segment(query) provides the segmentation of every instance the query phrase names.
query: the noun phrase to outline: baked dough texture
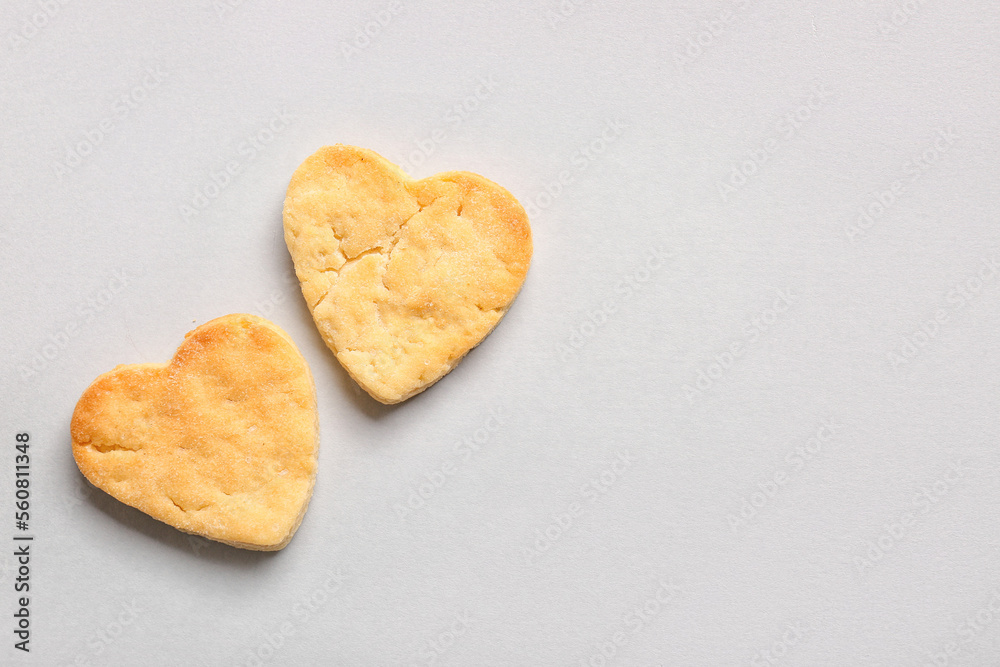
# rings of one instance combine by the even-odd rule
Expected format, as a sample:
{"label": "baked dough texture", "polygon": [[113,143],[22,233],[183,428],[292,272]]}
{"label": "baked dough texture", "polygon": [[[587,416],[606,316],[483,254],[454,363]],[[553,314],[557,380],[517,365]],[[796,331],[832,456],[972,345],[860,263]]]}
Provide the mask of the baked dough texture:
{"label": "baked dough texture", "polygon": [[410,178],[395,165],[368,149],[340,145],[323,147],[304,161],[293,175],[286,196],[283,216],[285,237],[304,296],[322,337],[352,378],[374,398],[390,405],[414,396],[444,376],[501,321],[524,282],[532,252],[531,232],[525,210],[507,190],[481,176],[467,172],[447,172],[417,181]]}
{"label": "baked dough texture", "polygon": [[303,518],[313,489],[317,465],[318,429],[315,390],[308,366],[290,338],[277,325],[254,315],[234,314],[215,319],[189,332],[169,364],[122,365],[98,377],[80,398],[71,421],[72,448],[77,465],[88,480],[117,499],[181,530],[244,549],[276,551],[288,543]]}

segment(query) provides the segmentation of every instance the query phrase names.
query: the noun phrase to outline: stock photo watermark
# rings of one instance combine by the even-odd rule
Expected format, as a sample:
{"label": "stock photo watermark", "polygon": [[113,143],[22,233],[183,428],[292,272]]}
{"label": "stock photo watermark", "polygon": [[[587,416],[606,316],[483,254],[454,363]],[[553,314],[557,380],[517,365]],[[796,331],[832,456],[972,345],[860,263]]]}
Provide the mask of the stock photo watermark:
{"label": "stock photo watermark", "polygon": [[792,649],[802,641],[806,635],[812,628],[807,622],[799,620],[786,623],[780,637],[774,640],[765,648],[757,650],[751,658],[749,663],[751,667],[766,667],[781,664]]}
{"label": "stock photo watermark", "polygon": [[412,174],[415,169],[421,167],[449,137],[449,132],[454,132],[488,100],[493,96],[499,85],[492,74],[485,77],[478,77],[476,85],[472,92],[448,107],[443,114],[441,124],[422,138],[414,140],[414,148],[402,159],[395,160],[405,172]]}
{"label": "stock photo watermark", "polygon": [[363,51],[370,47],[375,39],[394,21],[396,17],[405,11],[405,4],[400,0],[392,0],[388,4],[377,10],[363,23],[355,26],[353,37],[340,43],[341,52],[346,61],[350,61],[358,56]]}
{"label": "stock photo watermark", "polygon": [[564,23],[577,13],[584,5],[591,4],[593,0],[559,0],[559,2],[545,11],[543,16],[551,29],[555,29],[562,23]]}
{"label": "stock photo watermark", "polygon": [[210,170],[209,175],[203,184],[195,188],[193,196],[179,207],[180,216],[186,222],[205,211],[268,146],[273,143],[279,134],[288,128],[294,118],[285,109],[274,111],[271,117],[239,143],[236,150],[237,157],[230,158],[216,170]]}
{"label": "stock photo watermark", "polygon": [[692,404],[715,386],[763,335],[770,331],[799,298],[790,287],[783,290],[775,290],[775,295],[770,306],[765,308],[744,326],[742,337],[732,342],[713,355],[712,360],[698,367],[692,382],[683,385],[681,389],[689,403]]}
{"label": "stock photo watermark", "polygon": [[[329,602],[344,586],[345,576],[341,568],[336,568],[326,576],[323,582],[301,598],[291,607],[289,617],[262,634],[254,643],[252,647],[245,649],[235,663],[233,667],[261,667],[273,659],[304,624]],[[277,664],[287,664],[287,661],[277,660]]]}
{"label": "stock photo watermark", "polygon": [[16,571],[16,568],[10,555],[4,554],[0,556],[0,585],[6,585],[8,581]]}
{"label": "stock photo watermark", "polygon": [[922,8],[927,4],[927,0],[903,0],[896,3],[892,10],[886,18],[878,21],[876,25],[879,32],[884,36],[896,34],[914,18],[920,14]]}
{"label": "stock photo watermark", "polygon": [[855,221],[845,225],[844,231],[849,241],[853,243],[866,237],[872,228],[878,224],[908,191],[906,185],[914,183],[941,161],[959,138],[950,125],[936,130],[936,136],[929,143],[927,148],[904,162],[901,168],[902,178],[895,179],[887,185],[870,196],[868,201],[859,207]]}
{"label": "stock photo watermark", "polygon": [[125,290],[136,276],[123,268],[114,270],[103,286],[90,292],[75,308],[73,317],[47,336],[45,342],[31,354],[30,358],[17,367],[22,380],[34,379],[48,368],[70,345],[72,339],[76,337],[101,313],[114,302],[119,294]]}
{"label": "stock photo watermark", "polygon": [[443,630],[433,637],[426,640],[423,647],[419,651],[419,659],[410,662],[410,667],[416,667],[420,665],[428,666],[433,665],[452,648],[460,637],[464,636],[471,626],[470,613],[466,610],[457,614],[452,622]]}
{"label": "stock photo watermark", "polygon": [[914,493],[910,507],[883,524],[883,529],[879,535],[873,539],[865,540],[862,554],[854,556],[852,561],[857,575],[862,576],[871,570],[897,548],[899,544],[912,534],[920,519],[928,514],[965,478],[971,476],[972,470],[963,459],[949,462],[946,472],[932,483],[920,486]]}
{"label": "stock photo watermark", "polygon": [[61,160],[53,160],[53,169],[56,176],[61,180],[81,166],[88,157],[111,136],[118,125],[147,100],[152,92],[166,79],[167,75],[157,66],[145,68],[145,72],[139,83],[117,97],[110,107],[109,113],[88,130],[84,130],[76,141],[65,145],[65,152]]}
{"label": "stock photo watermark", "polygon": [[572,527],[588,506],[584,500],[592,504],[607,494],[634,462],[634,458],[627,450],[621,449],[611,461],[597,475],[592,477],[582,484],[578,491],[580,498],[569,503],[563,511],[551,515],[552,521],[541,528],[535,528],[532,538],[528,546],[522,546],[521,551],[526,565],[533,566],[539,557],[550,551]]}
{"label": "stock photo watermark", "polygon": [[610,145],[616,142],[631,124],[620,119],[608,119],[600,133],[577,149],[572,155],[569,161],[570,167],[559,171],[554,179],[544,184],[541,190],[523,200],[525,211],[531,219],[535,218],[554,203],[576,179],[575,175],[586,171],[592,163],[607,151]]}
{"label": "stock photo watermark", "polygon": [[220,21],[224,19],[226,15],[234,12],[238,8],[247,3],[246,0],[213,0],[212,7]]}
{"label": "stock photo watermark", "polygon": [[887,359],[893,370],[898,370],[910,364],[916,357],[929,348],[932,342],[936,340],[943,327],[948,324],[954,314],[973,304],[995,280],[1000,269],[997,253],[993,252],[990,256],[982,258],[980,267],[956,283],[945,295],[945,299],[951,308],[942,307],[935,310],[933,316],[926,319],[911,333],[902,335],[901,342],[888,352]]}
{"label": "stock photo watermark", "polygon": [[86,648],[78,652],[71,662],[63,663],[63,667],[94,667],[105,663],[104,659],[98,660],[107,650],[115,644],[135,626],[143,610],[134,597],[129,600],[121,602],[117,611],[113,613],[112,619],[104,623],[86,639]]}
{"label": "stock photo watermark", "polygon": [[722,203],[726,203],[756,175],[785,142],[792,140],[809,121],[814,117],[816,112],[824,108],[833,94],[822,84],[815,84],[811,93],[796,106],[782,116],[776,121],[774,135],[764,140],[757,149],[750,149],[742,160],[732,163],[730,172],[727,178],[718,180],[716,185]]}
{"label": "stock photo watermark", "polygon": [[264,318],[268,318],[283,305],[288,302],[288,292],[298,292],[299,282],[293,267],[288,267],[280,273],[281,277],[273,282],[281,285],[270,292],[266,297],[255,300],[251,312]]}
{"label": "stock photo watermark", "polygon": [[673,255],[664,251],[662,247],[658,246],[647,251],[645,259],[635,268],[621,277],[614,287],[614,296],[604,299],[595,307],[587,310],[586,315],[578,324],[572,327],[570,333],[563,342],[557,344],[556,351],[561,361],[565,362],[573,358],[602,327],[614,318],[623,303],[642,290]]}
{"label": "stock photo watermark", "polygon": [[594,646],[595,650],[586,658],[580,658],[577,664],[580,667],[605,667],[612,664],[619,656],[623,648],[632,640],[639,635],[669,606],[674,603],[681,593],[681,589],[672,578],[665,579],[661,577],[657,579],[657,588],[642,601],[624,614],[622,618],[622,627],[605,639]]}
{"label": "stock photo watermark", "polygon": [[8,33],[10,45],[15,50],[22,48],[48,26],[62,12],[62,8],[69,4],[72,0],[37,0],[38,10],[33,12],[22,19],[19,26]]}
{"label": "stock photo watermark", "polygon": [[837,422],[834,416],[823,420],[812,437],[807,438],[804,443],[789,450],[783,459],[786,467],[779,467],[755,485],[757,489],[741,496],[738,510],[727,514],[726,520],[734,534],[747,527],[752,520],[774,500],[782,489],[810,464],[822,455],[824,446],[830,444],[846,425]]}
{"label": "stock photo watermark", "polygon": [[948,667],[975,656],[978,651],[971,646],[975,639],[992,626],[995,621],[1000,617],[1000,589],[994,588],[990,593],[989,599],[975,610],[966,614],[964,618],[956,627],[954,633],[954,638],[939,645],[935,648],[924,652],[925,657],[921,659],[920,667]]}
{"label": "stock photo watermark", "polygon": [[411,488],[405,501],[396,503],[392,506],[400,520],[405,520],[412,514],[425,508],[430,500],[467,464],[486,446],[503,424],[506,418],[504,406],[499,406],[490,410],[481,427],[453,444],[451,456],[442,461],[439,465],[424,473],[423,478],[416,486]]}
{"label": "stock photo watermark", "polygon": [[752,0],[733,0],[710,17],[699,21],[697,27],[683,39],[684,46],[674,52],[674,61],[680,74],[688,73],[692,65],[717,43],[719,39],[730,30],[732,24],[739,18],[739,14],[745,10],[752,4]]}

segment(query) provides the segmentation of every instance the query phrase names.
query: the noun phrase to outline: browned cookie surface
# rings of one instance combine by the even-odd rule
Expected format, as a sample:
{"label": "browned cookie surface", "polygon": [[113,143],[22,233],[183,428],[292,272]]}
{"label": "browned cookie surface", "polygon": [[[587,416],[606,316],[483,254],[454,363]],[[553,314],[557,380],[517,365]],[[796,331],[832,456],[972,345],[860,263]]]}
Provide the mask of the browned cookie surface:
{"label": "browned cookie surface", "polygon": [[372,396],[383,403],[397,403],[418,393],[448,373],[469,350],[477,345],[502,319],[524,281],[533,250],[526,212],[509,192],[485,178],[468,172],[448,172],[414,181],[394,165],[370,150],[339,145],[321,148],[297,169],[288,188],[284,209],[285,237],[304,295],[321,335],[350,375]]}
{"label": "browned cookie surface", "polygon": [[234,314],[215,319],[189,332],[170,363],[121,366],[98,377],[79,399],[71,424],[73,454],[80,469],[91,482],[117,499],[183,531],[251,550],[276,550],[286,545],[301,521],[312,492],[316,470],[318,435],[315,393],[309,369],[292,341],[278,326],[254,315]]}

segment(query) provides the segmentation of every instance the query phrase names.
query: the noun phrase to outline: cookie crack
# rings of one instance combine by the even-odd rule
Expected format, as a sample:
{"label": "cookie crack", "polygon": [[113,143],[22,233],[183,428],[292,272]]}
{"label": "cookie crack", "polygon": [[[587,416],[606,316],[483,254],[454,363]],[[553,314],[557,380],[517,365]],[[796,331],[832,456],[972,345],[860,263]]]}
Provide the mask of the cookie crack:
{"label": "cookie crack", "polygon": [[[346,260],[339,268],[331,268],[318,269],[317,272],[322,274],[333,273],[337,278],[344,269],[369,255],[375,254],[384,255],[388,263],[395,248],[400,240],[404,229],[409,222],[438,198],[434,198],[426,206],[418,204],[418,210],[401,222],[397,229],[389,240],[388,246],[380,244],[365,250],[348,259],[341,249],[337,249]],[[328,287],[312,306],[313,309],[325,300],[334,287],[334,281],[330,281]],[[343,238],[337,233],[336,229],[331,226],[331,230],[335,238],[342,247]],[[388,288],[385,284],[383,272],[382,279],[383,286]]]}
{"label": "cookie crack", "polygon": [[168,500],[183,513],[195,512],[203,510],[213,503],[209,502],[199,507],[191,509],[187,509],[175,501],[169,494],[165,494]]}
{"label": "cookie crack", "polygon": [[324,272],[333,271],[339,275],[342,270],[367,256],[374,254],[382,254],[383,249],[382,246],[375,246],[375,247],[362,251],[357,255],[349,259],[338,269],[332,269],[324,270]]}
{"label": "cookie crack", "polygon": [[[378,244],[357,254],[352,257],[348,257],[341,252],[345,259],[345,263],[338,268],[329,268],[319,269],[319,273],[333,273],[339,275],[344,269],[369,255],[376,254],[381,254],[390,255],[401,237],[402,231],[412,218],[423,211],[424,207],[420,207],[419,210],[407,218],[403,221],[390,239],[388,245]],[[342,246],[343,242],[342,237],[337,234],[336,230],[331,228],[335,237]]]}
{"label": "cookie crack", "polygon": [[390,240],[390,244],[387,253],[389,257],[401,238],[402,233],[407,224],[417,215],[421,213],[428,206],[432,205],[436,199],[436,198],[430,201],[426,206],[418,204],[418,211],[415,212],[403,221]]}
{"label": "cookie crack", "polygon": [[142,448],[141,447],[133,448],[126,447],[117,443],[91,443],[90,446],[96,451],[103,453],[114,451],[124,451],[135,452]]}

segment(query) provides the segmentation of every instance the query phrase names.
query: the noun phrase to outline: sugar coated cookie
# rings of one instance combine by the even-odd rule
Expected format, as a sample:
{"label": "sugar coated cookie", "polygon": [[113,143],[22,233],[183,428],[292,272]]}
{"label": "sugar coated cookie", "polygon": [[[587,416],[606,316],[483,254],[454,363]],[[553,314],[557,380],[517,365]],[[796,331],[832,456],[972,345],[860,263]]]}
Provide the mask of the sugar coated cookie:
{"label": "sugar coated cookie", "polygon": [[322,148],[304,161],[291,178],[284,205],[285,238],[306,300],[321,335],[346,370],[362,388],[382,403],[397,403],[415,395],[443,377],[500,322],[525,280],[532,252],[531,234],[525,210],[509,192],[482,176],[466,172],[447,172],[417,181],[410,178],[396,166],[368,149],[337,145]]}
{"label": "sugar coated cookie", "polygon": [[318,432],[315,392],[310,371],[291,339],[275,324],[253,315],[235,314],[215,319],[189,332],[169,364],[122,365],[96,379],[78,401],[71,423],[72,448],[77,465],[90,482],[119,500],[181,530],[241,548],[256,550],[279,550],[286,545],[301,522],[312,492],[316,473]]}

